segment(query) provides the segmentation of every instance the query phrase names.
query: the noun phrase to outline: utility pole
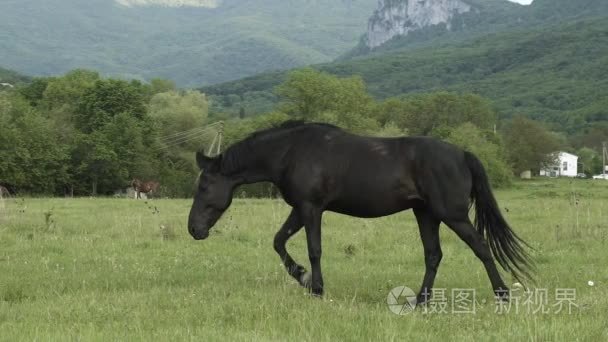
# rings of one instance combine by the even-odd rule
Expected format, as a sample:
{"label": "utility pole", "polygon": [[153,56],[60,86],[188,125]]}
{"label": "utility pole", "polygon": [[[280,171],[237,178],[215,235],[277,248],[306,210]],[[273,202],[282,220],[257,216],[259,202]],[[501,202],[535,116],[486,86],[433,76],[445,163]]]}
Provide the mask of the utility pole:
{"label": "utility pole", "polygon": [[606,179],[606,174],[607,168],[606,163],[606,159],[608,159],[608,142],[603,142],[602,145],[603,149],[602,153],[603,157],[602,168],[602,174],[604,175],[604,179]]}
{"label": "utility pole", "polygon": [[208,149],[207,155],[211,157],[215,149],[216,156],[217,154],[218,156],[221,152],[221,146],[223,137],[224,129],[224,123],[225,122],[221,121],[218,126],[218,130],[211,144]]}
{"label": "utility pole", "polygon": [[221,121],[218,130],[218,142],[216,155],[218,155],[221,153],[221,149],[222,141],[224,130],[224,123],[225,122]]}

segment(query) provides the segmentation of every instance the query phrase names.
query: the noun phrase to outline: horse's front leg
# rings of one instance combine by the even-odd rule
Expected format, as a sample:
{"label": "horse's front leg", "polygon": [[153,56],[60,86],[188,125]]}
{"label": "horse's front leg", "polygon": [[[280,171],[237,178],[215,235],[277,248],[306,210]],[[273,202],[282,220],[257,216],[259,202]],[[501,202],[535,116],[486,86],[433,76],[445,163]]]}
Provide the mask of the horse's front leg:
{"label": "horse's front leg", "polygon": [[300,215],[304,224],[306,232],[309,257],[312,275],[310,285],[311,292],[313,295],[320,296],[323,294],[323,281],[321,267],[321,257],[322,253],[321,240],[321,226],[322,210],[311,205],[304,205],[300,210]]}
{"label": "horse's front leg", "polygon": [[303,226],[299,213],[294,209],[292,209],[291,213],[281,228],[276,234],[274,240],[274,249],[279,255],[288,273],[298,281],[302,286],[306,287],[310,286],[310,284],[306,270],[304,267],[296,263],[286,250],[286,244],[289,238],[296,234]]}

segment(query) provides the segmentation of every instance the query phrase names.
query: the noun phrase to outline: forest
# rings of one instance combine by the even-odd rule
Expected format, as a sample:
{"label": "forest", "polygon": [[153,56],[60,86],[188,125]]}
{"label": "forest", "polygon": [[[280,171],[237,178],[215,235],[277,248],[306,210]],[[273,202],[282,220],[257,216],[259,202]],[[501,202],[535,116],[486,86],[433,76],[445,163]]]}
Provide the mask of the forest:
{"label": "forest", "polygon": [[[606,126],[599,126],[585,133],[569,135],[551,129],[543,123],[518,115],[507,120],[502,119],[492,100],[472,93],[437,91],[377,100],[369,93],[365,82],[360,76],[340,77],[313,69],[304,69],[291,72],[273,94],[280,102],[272,111],[253,116],[239,115],[231,117],[221,113],[209,114],[210,99],[197,90],[178,90],[172,82],[159,79],[146,83],[101,77],[97,72],[78,69],[59,77],[34,78],[14,87],[0,89],[0,183],[16,193],[49,195],[88,196],[121,194],[133,178],[154,179],[161,183],[160,196],[189,197],[198,171],[194,162],[194,151],[208,150],[222,123],[224,148],[253,132],[292,119],[336,124],[354,133],[388,137],[411,135],[433,136],[458,145],[477,154],[487,168],[494,187],[509,186],[513,177],[526,170],[537,171],[543,164],[552,163],[551,153],[561,149],[578,153],[589,174],[601,171],[600,145],[607,133]],[[239,190],[239,194],[250,196],[268,195],[270,190],[264,184]]]}
{"label": "forest", "polygon": [[[406,98],[417,94],[441,91],[448,91],[462,94],[474,93],[491,100],[494,108],[503,120],[519,115],[544,122],[553,130],[561,132],[569,136],[581,136],[597,130],[605,132],[608,124],[608,94],[604,91],[608,85],[608,21],[602,18],[580,20],[563,24],[555,24],[534,30],[524,29],[514,32],[494,34],[463,43],[403,51],[315,66],[315,69],[339,76],[358,75],[364,80],[370,92],[378,101],[393,97]],[[226,83],[201,88],[212,100],[210,112],[228,113],[236,117],[243,107],[246,115],[254,115],[273,109],[281,99],[275,95],[274,88],[286,80],[288,72],[275,72]]]}

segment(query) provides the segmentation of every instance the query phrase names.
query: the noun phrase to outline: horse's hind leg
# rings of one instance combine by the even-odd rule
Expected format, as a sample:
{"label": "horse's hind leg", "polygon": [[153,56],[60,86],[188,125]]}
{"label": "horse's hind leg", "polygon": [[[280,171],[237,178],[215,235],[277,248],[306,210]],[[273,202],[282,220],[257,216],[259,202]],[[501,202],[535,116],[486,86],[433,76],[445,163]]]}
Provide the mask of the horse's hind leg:
{"label": "horse's hind leg", "polygon": [[304,205],[301,209],[300,214],[305,226],[310,265],[311,265],[311,272],[310,289],[312,294],[316,296],[323,296],[323,280],[321,268],[321,257],[322,253],[321,240],[321,228],[322,212],[319,208],[312,205]]}
{"label": "horse's hind leg", "polygon": [[440,220],[434,217],[427,208],[418,208],[413,210],[418,223],[424,251],[425,263],[426,268],[424,277],[420,291],[417,296],[417,302],[418,304],[426,302],[430,299],[433,285],[437,272],[438,267],[442,258],[442,254],[439,237],[439,230]]}
{"label": "horse's hind leg", "polygon": [[504,283],[497,269],[489,247],[483,236],[474,228],[468,217],[457,220],[452,220],[444,221],[473,251],[478,258],[482,261],[489,277],[494,291],[497,296],[505,298],[508,294],[508,288]]}
{"label": "horse's hind leg", "polygon": [[291,213],[281,228],[276,234],[274,240],[274,249],[279,255],[288,273],[298,281],[304,287],[311,286],[305,276],[307,270],[302,266],[296,263],[289,254],[286,249],[286,244],[289,238],[296,234],[303,226],[303,224],[296,210],[292,209]]}

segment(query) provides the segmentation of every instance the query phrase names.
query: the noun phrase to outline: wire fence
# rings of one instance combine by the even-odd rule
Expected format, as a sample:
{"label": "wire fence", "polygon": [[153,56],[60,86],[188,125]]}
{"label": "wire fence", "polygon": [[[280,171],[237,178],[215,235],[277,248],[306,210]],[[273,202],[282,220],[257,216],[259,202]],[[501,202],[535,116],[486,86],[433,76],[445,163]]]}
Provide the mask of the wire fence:
{"label": "wire fence", "polygon": [[[217,140],[221,138],[223,127],[223,122],[219,121],[202,127],[199,127],[184,131],[175,133],[159,138],[160,145],[154,150],[165,150],[197,140],[210,138],[211,134],[215,134],[213,140],[211,147],[212,149]],[[219,143],[217,149],[219,150]]]}

